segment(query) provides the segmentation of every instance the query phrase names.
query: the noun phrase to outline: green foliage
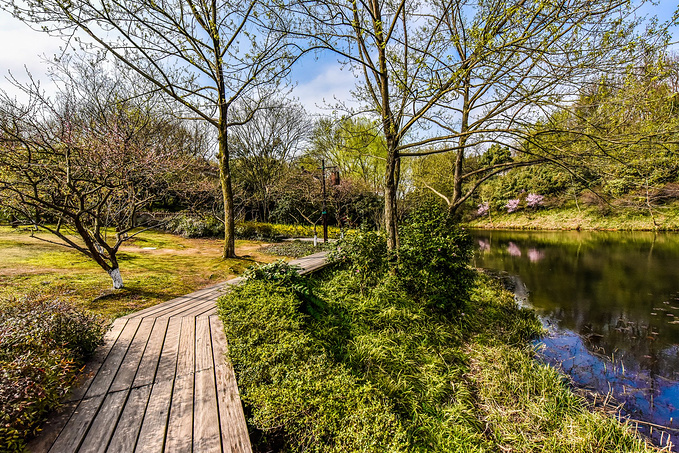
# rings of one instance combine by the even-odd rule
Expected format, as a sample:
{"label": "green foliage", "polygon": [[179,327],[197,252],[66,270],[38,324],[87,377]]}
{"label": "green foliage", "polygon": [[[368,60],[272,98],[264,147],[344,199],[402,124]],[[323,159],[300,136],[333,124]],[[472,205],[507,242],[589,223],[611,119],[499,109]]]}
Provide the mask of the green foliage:
{"label": "green foliage", "polygon": [[373,388],[340,364],[334,363],[331,357],[318,346],[305,326],[307,319],[300,311],[301,301],[290,288],[261,280],[255,280],[237,288],[219,300],[219,312],[227,327],[231,360],[238,376],[242,399],[247,407],[249,424],[258,431],[260,444],[276,451],[347,452],[358,451],[401,451],[404,443],[404,430],[388,405]]}
{"label": "green foliage", "polygon": [[267,246],[263,250],[265,253],[278,256],[290,257],[297,258],[310,255],[322,251],[327,251],[336,250],[337,246],[335,242],[324,243],[321,241],[315,246],[309,241],[293,240],[295,241],[290,241],[282,242]]}
{"label": "green foliage", "polygon": [[25,439],[35,433],[39,424],[51,410],[56,409],[74,381],[75,376],[80,367],[102,341],[106,328],[100,318],[75,309],[65,302],[40,296],[31,295],[22,299],[3,303],[0,315],[0,451],[23,451]]}
{"label": "green foliage", "polygon": [[402,226],[400,233],[399,260],[397,274],[401,283],[410,296],[434,307],[443,312],[447,312],[462,304],[467,300],[474,273],[467,267],[472,255],[472,245],[471,240],[464,230],[447,222],[447,213],[437,204],[430,203],[422,206],[412,213]]}
{"label": "green foliage", "polygon": [[199,218],[185,215],[181,215],[169,222],[165,229],[174,234],[177,234],[187,238],[220,237],[224,236],[224,224],[212,216],[202,217]]}
{"label": "green foliage", "polygon": [[386,238],[383,232],[379,232],[367,230],[361,230],[350,235],[346,236],[344,240],[340,241],[336,251],[329,252],[328,259],[333,262],[340,263],[349,270],[360,282],[361,292],[367,288],[378,284],[385,274],[388,267],[388,256]]}

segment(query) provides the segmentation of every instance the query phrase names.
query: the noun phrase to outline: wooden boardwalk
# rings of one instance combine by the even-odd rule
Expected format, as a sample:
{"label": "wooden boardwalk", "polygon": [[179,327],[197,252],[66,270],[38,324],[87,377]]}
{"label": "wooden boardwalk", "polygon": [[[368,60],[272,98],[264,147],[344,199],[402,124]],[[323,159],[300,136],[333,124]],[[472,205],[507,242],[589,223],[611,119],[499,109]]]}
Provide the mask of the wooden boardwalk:
{"label": "wooden boardwalk", "polygon": [[[47,423],[39,437],[29,444],[29,451],[54,453],[85,452],[180,452],[251,452],[249,437],[233,369],[225,358],[227,343],[222,323],[216,315],[216,300],[231,285],[243,280],[236,278],[116,319],[106,336],[105,342],[84,370],[84,383],[73,392],[62,410]],[[325,266],[325,251],[290,262],[302,267],[302,274]]]}

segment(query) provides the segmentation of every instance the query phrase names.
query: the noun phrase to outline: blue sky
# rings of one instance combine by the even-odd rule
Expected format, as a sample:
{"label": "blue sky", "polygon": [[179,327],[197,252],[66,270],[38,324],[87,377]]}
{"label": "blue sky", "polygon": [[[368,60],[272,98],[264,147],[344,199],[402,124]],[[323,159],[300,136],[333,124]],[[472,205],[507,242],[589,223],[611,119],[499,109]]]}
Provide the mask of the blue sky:
{"label": "blue sky", "polygon": [[[0,53],[0,88],[11,92],[13,88],[5,78],[10,70],[19,81],[25,82],[27,78],[24,67],[32,73],[35,79],[40,80],[48,91],[49,85],[46,75],[45,58],[51,58],[61,52],[60,48],[63,44],[61,40],[33,30],[4,11],[0,11],[0,42],[2,46]],[[300,61],[293,71],[292,77],[295,87],[292,92],[310,113],[329,113],[327,106],[336,104],[336,100],[350,101],[350,92],[356,80],[347,68],[342,68],[333,55],[325,54],[316,59],[309,56]],[[643,7],[642,14],[657,15],[662,20],[669,20],[677,7],[677,1],[658,0],[655,5],[649,4]],[[675,40],[679,39],[679,30],[675,35]]]}

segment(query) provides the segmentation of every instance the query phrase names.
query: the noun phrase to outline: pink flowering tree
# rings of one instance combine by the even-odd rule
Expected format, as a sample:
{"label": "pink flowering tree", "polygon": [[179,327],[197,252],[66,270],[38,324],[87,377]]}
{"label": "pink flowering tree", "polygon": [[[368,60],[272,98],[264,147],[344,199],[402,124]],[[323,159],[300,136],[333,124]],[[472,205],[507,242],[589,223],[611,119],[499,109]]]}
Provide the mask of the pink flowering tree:
{"label": "pink flowering tree", "polygon": [[543,205],[544,196],[537,194],[533,193],[529,193],[526,198],[526,206],[533,209],[537,209],[539,207]]}
{"label": "pink flowering tree", "polygon": [[519,207],[520,203],[520,199],[516,198],[518,199],[511,199],[506,203],[505,208],[506,208],[508,213],[512,213],[516,211]]}

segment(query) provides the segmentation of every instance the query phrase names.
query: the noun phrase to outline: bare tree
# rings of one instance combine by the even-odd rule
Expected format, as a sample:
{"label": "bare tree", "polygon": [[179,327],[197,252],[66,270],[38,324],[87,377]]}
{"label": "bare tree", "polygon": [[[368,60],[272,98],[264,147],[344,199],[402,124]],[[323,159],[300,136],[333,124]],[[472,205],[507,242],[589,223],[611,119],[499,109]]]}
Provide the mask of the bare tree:
{"label": "bare tree", "polygon": [[275,187],[283,176],[294,157],[298,155],[310,135],[311,123],[303,107],[295,102],[282,98],[275,97],[254,104],[250,101],[245,101],[238,104],[233,113],[233,118],[242,119],[250,117],[250,121],[231,129],[229,144],[234,160],[233,174],[237,177],[241,191],[250,204],[255,203],[264,221],[269,221],[269,212]]}
{"label": "bare tree", "polygon": [[396,208],[401,157],[450,152],[456,153],[455,188],[450,201],[451,211],[469,197],[477,185],[472,185],[472,191],[463,192],[463,178],[476,178],[477,184],[518,164],[506,162],[471,175],[463,175],[464,162],[469,153],[497,143],[520,152],[531,131],[526,126],[569,99],[577,87],[603,70],[617,70],[624,64],[625,54],[636,42],[634,12],[627,0],[556,0],[547,2],[539,0],[435,0],[428,3],[384,0],[310,1],[298,3],[297,13],[305,17],[295,32],[320,47],[334,51],[361,77],[355,93],[366,109],[379,118],[386,143],[385,219],[389,249],[397,248]]}
{"label": "bare tree", "polygon": [[33,24],[39,29],[76,41],[83,37],[113,56],[152,85],[157,91],[178,104],[183,115],[206,121],[217,129],[218,141],[218,157],[224,207],[225,239],[223,254],[225,258],[235,256],[233,194],[227,135],[228,127],[249,121],[249,117],[231,120],[228,111],[235,101],[247,95],[258,100],[267,97],[260,91],[278,80],[288,66],[288,46],[283,39],[284,26],[270,26],[269,22],[279,20],[277,15],[264,0],[226,1],[162,0],[79,0],[64,2],[60,0],[0,0],[0,6],[26,23]]}
{"label": "bare tree", "polygon": [[91,258],[109,274],[116,289],[123,287],[117,254],[121,245],[141,230],[134,230],[136,214],[161,196],[168,181],[176,178],[193,158],[192,140],[186,140],[187,132],[176,119],[158,113],[143,99],[139,98],[134,102],[120,97],[130,93],[129,87],[120,85],[95,68],[82,66],[77,90],[72,86],[62,89],[55,101],[45,97],[36,85],[23,86],[29,101],[24,105],[4,93],[0,97],[0,202],[17,220],[54,234],[54,242],[74,249]]}

